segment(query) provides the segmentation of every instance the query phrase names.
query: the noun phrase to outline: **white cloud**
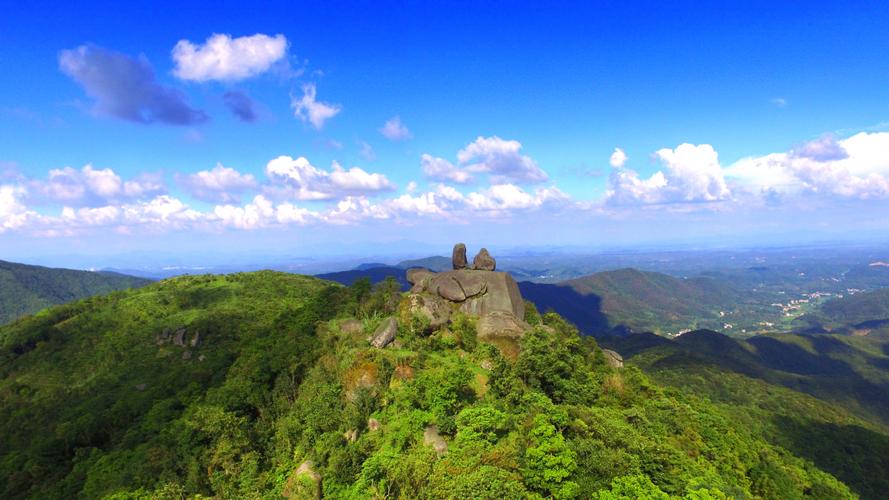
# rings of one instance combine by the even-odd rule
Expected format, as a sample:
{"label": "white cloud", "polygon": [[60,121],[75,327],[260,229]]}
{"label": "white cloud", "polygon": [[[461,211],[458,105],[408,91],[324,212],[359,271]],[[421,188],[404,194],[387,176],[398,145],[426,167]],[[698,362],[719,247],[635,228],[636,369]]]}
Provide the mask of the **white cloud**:
{"label": "white cloud", "polygon": [[505,140],[496,136],[486,137],[480,136],[457,153],[457,164],[452,163],[447,159],[426,154],[421,155],[421,168],[428,179],[463,184],[472,182],[477,177],[472,174],[488,174],[490,182],[494,184],[527,183],[539,183],[547,180],[548,176],[531,157],[521,154],[522,143],[514,140]]}
{"label": "white cloud", "polygon": [[213,215],[225,226],[241,229],[253,229],[278,225],[296,224],[301,225],[308,223],[318,218],[318,213],[298,207],[290,203],[282,203],[275,206],[273,202],[261,195],[257,195],[252,202],[242,207],[230,205],[215,206]]}
{"label": "white cloud", "polygon": [[825,136],[796,147],[787,153],[775,153],[763,156],[744,158],[727,168],[724,175],[737,187],[755,195],[759,193],[825,195],[847,198],[868,199],[889,197],[889,132],[871,133],[863,132],[842,140],[830,136]]}
{"label": "white cloud", "polygon": [[421,166],[426,177],[434,180],[455,182],[460,184],[464,184],[473,180],[471,174],[461,167],[454,165],[446,159],[438,157],[434,157],[428,154],[421,155]]}
{"label": "white cloud", "polygon": [[177,180],[191,195],[200,200],[213,202],[230,203],[239,202],[241,193],[257,187],[257,182],[252,174],[241,174],[237,170],[218,164],[213,169],[201,171],[194,174],[184,175],[177,175]]}
{"label": "white cloud", "polygon": [[180,40],[172,50],[172,57],[175,63],[173,74],[180,79],[202,82],[213,80],[234,81],[246,79],[260,74],[268,70],[272,65],[285,58],[288,46],[286,36],[279,34],[273,37],[263,34],[233,38],[226,34],[213,34],[201,45],[196,45],[187,40]]}
{"label": "white cloud", "polygon": [[395,116],[385,122],[385,124],[379,130],[384,137],[393,141],[403,141],[412,138],[412,135],[407,126],[403,124],[399,116]]}
{"label": "white cloud", "polygon": [[150,174],[143,174],[136,178],[125,181],[110,168],[100,169],[95,169],[90,163],[79,170],[69,167],[50,170],[46,181],[33,181],[32,185],[48,199],[64,203],[91,205],[101,205],[116,202],[147,198],[164,192],[165,188],[159,176]]}
{"label": "white cloud", "polygon": [[615,149],[611,156],[609,161],[610,165],[614,168],[619,168],[623,167],[626,163],[628,159],[626,154],[623,149],[619,148],[615,148]]}
{"label": "white cloud", "polygon": [[407,185],[405,189],[406,193],[412,193],[416,190],[418,186],[416,182],[414,181],[410,181]]}
{"label": "white cloud", "polygon": [[707,202],[727,200],[731,195],[718,160],[718,153],[709,144],[695,145],[685,143],[674,149],[665,148],[655,152],[655,158],[659,160],[665,168],[646,179],[640,178],[638,172],[619,166],[614,168],[609,179],[609,189],[606,196],[606,202],[615,205]]}
{"label": "white cloud", "polygon": [[384,175],[377,173],[369,173],[358,167],[353,167],[347,170],[341,167],[337,162],[333,163],[331,172],[325,171],[314,166],[304,157],[294,158],[287,156],[281,156],[270,161],[266,167],[266,173],[270,180],[269,193],[301,200],[325,200],[351,195],[360,195],[393,190],[394,186]]}
{"label": "white cloud", "polygon": [[27,223],[29,219],[36,215],[35,213],[27,210],[21,199],[27,194],[24,187],[15,185],[0,185],[0,233],[21,227]]}
{"label": "white cloud", "polygon": [[303,95],[301,98],[291,97],[291,106],[294,111],[294,116],[300,119],[301,121],[310,123],[316,129],[320,129],[324,126],[325,122],[340,113],[342,107],[338,104],[331,104],[318,101],[316,99],[317,92],[315,84],[307,84],[302,87]]}
{"label": "white cloud", "polygon": [[520,142],[513,140],[504,140],[496,136],[484,138],[480,136],[475,140],[457,153],[458,162],[468,171],[486,173],[490,174],[493,183],[518,182],[540,183],[547,180],[548,176],[537,164],[533,159],[520,153],[522,146]]}

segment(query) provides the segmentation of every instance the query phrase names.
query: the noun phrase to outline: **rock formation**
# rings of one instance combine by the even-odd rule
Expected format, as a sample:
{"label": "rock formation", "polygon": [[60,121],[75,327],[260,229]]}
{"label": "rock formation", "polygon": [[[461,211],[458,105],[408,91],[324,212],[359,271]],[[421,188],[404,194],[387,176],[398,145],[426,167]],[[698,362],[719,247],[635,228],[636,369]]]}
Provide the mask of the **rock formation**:
{"label": "rock formation", "polygon": [[602,349],[602,351],[605,356],[606,361],[611,367],[618,368],[623,368],[623,358],[620,354],[615,351],[608,349]]}
{"label": "rock formation", "polygon": [[[452,271],[434,273],[424,269],[408,269],[406,278],[413,286],[404,303],[409,313],[424,319],[429,323],[428,333],[449,323],[452,314],[458,311],[478,318],[477,329],[479,340],[490,340],[501,338],[518,339],[531,327],[524,322],[524,303],[517,284],[508,273],[495,271],[495,262],[486,249],[482,249],[474,262],[474,269],[458,268]],[[459,266],[458,255],[465,255],[465,245],[459,244],[454,247],[454,267]]]}
{"label": "rock formation", "polygon": [[384,320],[376,330],[373,335],[370,341],[373,346],[379,348],[383,348],[392,342],[395,338],[398,326],[395,318],[390,317]]}
{"label": "rock formation", "polygon": [[468,268],[468,263],[467,259],[466,248],[463,243],[459,243],[454,246],[452,253],[452,263],[454,271],[455,270]]}
{"label": "rock formation", "polygon": [[489,255],[487,248],[482,248],[477,255],[473,258],[473,264],[472,268],[476,270],[495,271],[496,267],[496,262],[494,258]]}

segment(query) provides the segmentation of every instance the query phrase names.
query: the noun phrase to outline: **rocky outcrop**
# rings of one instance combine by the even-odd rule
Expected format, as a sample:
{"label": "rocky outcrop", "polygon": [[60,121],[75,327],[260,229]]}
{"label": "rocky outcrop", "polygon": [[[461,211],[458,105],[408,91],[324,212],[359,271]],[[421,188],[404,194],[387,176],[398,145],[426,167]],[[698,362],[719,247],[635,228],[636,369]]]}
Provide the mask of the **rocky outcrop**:
{"label": "rocky outcrop", "polygon": [[385,319],[375,331],[370,341],[373,346],[378,348],[382,348],[393,342],[396,336],[398,326],[396,319],[391,317]]}
{"label": "rocky outcrop", "polygon": [[621,355],[615,351],[608,349],[602,349],[602,351],[605,356],[606,361],[611,367],[618,368],[623,368],[623,359]]}
{"label": "rocky outcrop", "polygon": [[424,433],[424,445],[433,447],[437,455],[442,456],[447,452],[448,448],[447,442],[441,436],[436,425],[430,425],[425,428]]}
{"label": "rocky outcrop", "polygon": [[452,253],[452,265],[454,270],[463,269],[468,268],[468,263],[466,249],[465,245],[463,243],[459,243],[454,246]]}
{"label": "rocky outcrop", "polygon": [[287,480],[282,494],[285,498],[292,499],[305,499],[316,498],[320,499],[322,490],[321,485],[321,476],[318,472],[314,470],[314,465],[312,461],[306,460],[293,472]]}
{"label": "rocky outcrop", "polygon": [[487,248],[482,248],[477,255],[473,258],[473,264],[472,268],[476,270],[492,271],[496,271],[496,262],[494,258],[489,254]]}
{"label": "rocky outcrop", "polygon": [[[483,249],[475,259],[477,265],[484,269],[467,269],[463,268],[437,273],[422,269],[408,269],[408,279],[412,284],[411,292],[405,300],[408,317],[402,317],[402,321],[409,321],[411,315],[423,318],[429,323],[428,331],[434,331],[447,324],[455,312],[459,311],[478,318],[477,327],[478,336],[482,341],[497,338],[517,339],[531,327],[524,322],[524,303],[516,281],[507,273],[494,271],[496,263],[487,250]],[[455,246],[455,268],[458,263],[456,259],[462,244]]]}

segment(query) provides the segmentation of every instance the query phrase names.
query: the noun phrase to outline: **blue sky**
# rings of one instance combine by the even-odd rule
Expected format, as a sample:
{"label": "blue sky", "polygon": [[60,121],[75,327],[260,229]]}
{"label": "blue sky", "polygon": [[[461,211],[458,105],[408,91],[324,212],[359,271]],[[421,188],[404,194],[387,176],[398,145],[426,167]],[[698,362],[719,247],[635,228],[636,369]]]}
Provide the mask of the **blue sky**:
{"label": "blue sky", "polygon": [[477,3],[295,2],[217,5],[29,2],[4,6],[0,29],[0,259],[79,252],[107,253],[160,250],[337,252],[404,241],[444,243],[459,239],[503,246],[627,246],[658,243],[773,244],[807,240],[880,238],[885,234],[889,193],[889,7],[880,2],[613,2],[540,5],[517,2]]}

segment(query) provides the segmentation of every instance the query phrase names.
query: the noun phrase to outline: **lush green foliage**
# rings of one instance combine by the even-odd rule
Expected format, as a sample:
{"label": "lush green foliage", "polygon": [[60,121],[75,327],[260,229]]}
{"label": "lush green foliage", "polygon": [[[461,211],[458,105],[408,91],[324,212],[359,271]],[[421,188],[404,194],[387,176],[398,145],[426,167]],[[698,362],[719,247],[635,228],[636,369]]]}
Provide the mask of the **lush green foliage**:
{"label": "lush green foliage", "polygon": [[28,314],[34,313],[49,306],[69,302],[87,297],[124,289],[140,287],[151,282],[148,280],[119,274],[48,268],[0,261],[0,325],[9,322]]}
{"label": "lush green foliage", "polygon": [[[496,347],[477,341],[473,318],[458,316],[451,326],[432,333],[402,320],[396,343],[384,349],[371,348],[366,337],[387,316],[399,311],[397,284],[341,286],[306,277],[266,272],[223,276],[187,277],[54,308],[0,330],[0,496],[7,498],[175,498],[205,496],[228,498],[300,498],[318,493],[335,498],[711,498],[849,498],[855,495],[807,453],[774,438],[768,423],[778,412],[742,413],[735,402],[711,402],[685,389],[663,388],[634,366],[610,368],[595,340],[582,337],[557,314],[527,314],[535,329],[522,338],[517,356],[505,357]],[[865,449],[862,467],[875,464]]]}

